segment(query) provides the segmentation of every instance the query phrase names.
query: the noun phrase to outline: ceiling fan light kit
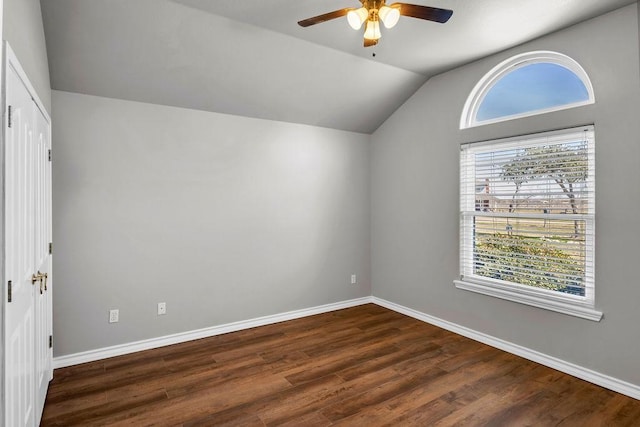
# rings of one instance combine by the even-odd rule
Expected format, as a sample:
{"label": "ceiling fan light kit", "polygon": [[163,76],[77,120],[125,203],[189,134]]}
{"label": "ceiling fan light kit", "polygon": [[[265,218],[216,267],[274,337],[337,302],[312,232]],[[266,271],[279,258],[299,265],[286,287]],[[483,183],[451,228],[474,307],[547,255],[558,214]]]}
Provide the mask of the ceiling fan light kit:
{"label": "ceiling fan light kit", "polygon": [[384,25],[387,29],[391,29],[398,23],[400,16],[400,9],[391,7],[384,5],[378,10],[378,14]]}
{"label": "ceiling fan light kit", "polygon": [[306,27],[347,15],[348,24],[355,30],[359,30],[366,21],[364,36],[364,47],[376,45],[381,36],[379,21],[382,21],[384,25],[387,29],[393,28],[398,22],[401,15],[441,23],[447,22],[454,12],[450,10],[403,3],[394,3],[389,6],[385,5],[385,0],[360,0],[362,7],[358,8],[346,8],[327,13],[303,20],[298,22],[299,26]]}
{"label": "ceiling fan light kit", "polygon": [[366,39],[373,40],[377,41],[381,36],[380,28],[378,20],[374,21],[369,20],[367,23],[366,28],[364,34],[364,38]]}
{"label": "ceiling fan light kit", "polygon": [[363,7],[358,9],[350,10],[347,14],[347,19],[350,26],[355,30],[359,30],[362,26],[363,23],[368,19],[369,13],[367,9]]}

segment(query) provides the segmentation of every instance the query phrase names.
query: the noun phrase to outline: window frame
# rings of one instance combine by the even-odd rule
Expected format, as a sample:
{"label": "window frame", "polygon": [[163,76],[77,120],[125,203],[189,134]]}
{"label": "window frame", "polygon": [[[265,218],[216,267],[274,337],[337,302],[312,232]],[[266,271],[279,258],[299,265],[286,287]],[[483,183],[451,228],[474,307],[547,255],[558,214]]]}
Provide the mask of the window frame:
{"label": "window frame", "polygon": [[[470,143],[461,145],[460,164],[460,280],[453,280],[456,288],[478,293],[599,322],[604,314],[595,309],[594,265],[595,261],[595,182],[595,134],[594,127],[591,125],[557,131],[532,134],[518,137],[498,139],[476,143]],[[585,132],[588,146],[587,155],[589,170],[594,173],[588,180],[589,195],[587,199],[588,213],[581,215],[585,221],[585,243],[586,269],[585,276],[594,278],[585,287],[585,296],[576,295],[475,275],[472,270],[475,253],[474,249],[476,242],[473,220],[477,215],[468,213],[472,210],[469,206],[474,206],[473,211],[477,211],[476,201],[477,195],[475,190],[469,189],[476,186],[475,170],[466,160],[468,155],[497,151],[506,147],[522,148],[543,146],[540,141],[549,138],[555,139],[574,135],[578,132]],[[480,216],[486,216],[485,212]]]}
{"label": "window frame", "polygon": [[[479,81],[471,92],[464,106],[460,122],[460,129],[464,129],[496,123],[578,107],[595,103],[595,96],[592,84],[585,70],[574,60],[566,55],[552,51],[533,51],[514,56],[500,63],[491,70]],[[517,69],[537,63],[548,63],[562,66],[575,74],[585,86],[589,96],[588,100],[576,102],[504,116],[492,119],[479,121],[475,118],[486,96],[499,80]]]}

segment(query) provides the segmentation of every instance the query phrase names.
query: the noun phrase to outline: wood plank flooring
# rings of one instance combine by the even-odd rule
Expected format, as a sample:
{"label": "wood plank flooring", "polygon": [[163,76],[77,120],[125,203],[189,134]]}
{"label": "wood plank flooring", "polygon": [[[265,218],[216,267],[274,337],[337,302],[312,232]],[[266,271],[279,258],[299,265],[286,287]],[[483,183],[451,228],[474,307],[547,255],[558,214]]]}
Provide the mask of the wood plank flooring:
{"label": "wood plank flooring", "polygon": [[375,305],[369,304],[348,309],[56,370],[47,398],[41,426],[105,425],[164,426],[412,426],[487,425],[495,426],[640,426],[640,401],[616,393]]}

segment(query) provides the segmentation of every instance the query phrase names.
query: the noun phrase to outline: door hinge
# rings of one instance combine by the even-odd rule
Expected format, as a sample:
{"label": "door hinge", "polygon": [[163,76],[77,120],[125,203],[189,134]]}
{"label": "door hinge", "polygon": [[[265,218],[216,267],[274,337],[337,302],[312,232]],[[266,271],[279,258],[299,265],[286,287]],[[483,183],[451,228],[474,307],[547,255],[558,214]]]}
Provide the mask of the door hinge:
{"label": "door hinge", "polygon": [[49,348],[52,348],[53,346],[53,339],[52,335],[49,335]]}
{"label": "door hinge", "polygon": [[48,161],[51,162],[52,160],[52,152],[50,148],[48,151]]}
{"label": "door hinge", "polygon": [[8,302],[11,303],[12,301],[12,281],[8,281]]}
{"label": "door hinge", "polygon": [[11,128],[12,126],[12,106],[9,105],[8,108],[8,128]]}
{"label": "door hinge", "polygon": [[49,254],[52,254],[53,247],[52,245],[54,244],[50,243],[49,244]]}

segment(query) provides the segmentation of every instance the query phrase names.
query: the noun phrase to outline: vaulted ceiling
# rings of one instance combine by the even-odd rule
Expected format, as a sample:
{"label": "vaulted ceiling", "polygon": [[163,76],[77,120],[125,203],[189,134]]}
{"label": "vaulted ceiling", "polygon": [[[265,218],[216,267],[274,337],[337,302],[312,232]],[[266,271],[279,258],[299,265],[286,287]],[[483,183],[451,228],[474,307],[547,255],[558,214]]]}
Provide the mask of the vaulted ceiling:
{"label": "vaulted ceiling", "polygon": [[441,72],[635,2],[631,0],[408,0],[409,3],[452,9],[454,13],[449,23],[441,24],[403,17],[395,28],[383,32],[379,45],[372,48],[362,47],[362,32],[350,29],[344,17],[304,29],[296,25],[299,20],[346,7],[359,7],[359,2],[354,0],[41,0],[52,88],[65,91],[327,127],[370,134],[431,76]]}

